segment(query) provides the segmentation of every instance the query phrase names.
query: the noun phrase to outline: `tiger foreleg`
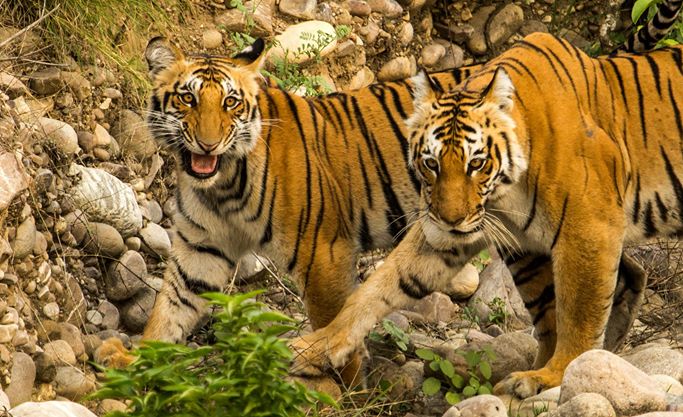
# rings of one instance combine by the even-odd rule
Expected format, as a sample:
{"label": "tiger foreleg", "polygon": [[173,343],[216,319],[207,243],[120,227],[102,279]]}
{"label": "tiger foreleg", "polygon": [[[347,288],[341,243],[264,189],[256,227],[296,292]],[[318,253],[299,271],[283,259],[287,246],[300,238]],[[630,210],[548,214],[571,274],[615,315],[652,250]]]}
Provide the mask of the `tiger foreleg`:
{"label": "tiger foreleg", "polygon": [[311,376],[318,375],[331,368],[341,368],[348,362],[354,352],[362,351],[364,338],[378,321],[391,312],[429,294],[439,288],[444,288],[446,280],[451,279],[453,269],[460,269],[479,248],[472,248],[466,252],[461,251],[459,255],[448,252],[436,251],[425,242],[421,227],[417,226],[411,229],[400,243],[390,254],[382,265],[360,286],[348,298],[339,314],[327,326],[307,335],[293,340],[290,345],[295,355],[291,373]]}
{"label": "tiger foreleg", "polygon": [[616,231],[608,232],[610,225],[601,224],[589,226],[586,230],[603,230],[602,238],[590,238],[591,234],[579,227],[560,235],[552,252],[556,303],[557,340],[554,352],[543,368],[537,370],[513,373],[495,386],[494,391],[499,394],[508,393],[523,398],[535,395],[542,390],[560,385],[566,366],[580,354],[591,349],[603,347],[606,326],[612,305],[621,251],[621,233]]}

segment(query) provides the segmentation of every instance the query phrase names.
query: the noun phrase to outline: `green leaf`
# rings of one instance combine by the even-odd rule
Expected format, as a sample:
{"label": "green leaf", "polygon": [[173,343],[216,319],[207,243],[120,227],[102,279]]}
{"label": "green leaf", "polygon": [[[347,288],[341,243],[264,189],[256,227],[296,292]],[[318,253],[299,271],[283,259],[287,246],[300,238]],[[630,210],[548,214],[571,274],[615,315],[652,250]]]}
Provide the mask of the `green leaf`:
{"label": "green leaf", "polygon": [[464,353],[464,357],[468,366],[468,368],[473,369],[475,368],[480,359],[478,353],[474,351],[466,351],[468,352]]}
{"label": "green leaf", "polygon": [[491,366],[489,362],[484,361],[480,362],[479,367],[481,374],[485,380],[489,380],[490,379],[492,375],[492,371]]}
{"label": "green leaf", "polygon": [[416,349],[415,353],[420,359],[427,360],[432,360],[436,357],[433,351],[428,349],[420,348],[421,349]]}
{"label": "green leaf", "polygon": [[482,395],[491,394],[491,392],[488,387],[484,386],[486,385],[481,385],[477,391],[479,395]]}
{"label": "green leaf", "polygon": [[436,361],[432,361],[429,365],[430,369],[434,371],[438,371],[440,368],[440,362],[442,361],[434,360]]}
{"label": "green leaf", "polygon": [[445,396],[446,401],[451,405],[453,405],[458,403],[461,401],[460,397],[457,393],[453,392],[447,392]]}
{"label": "green leaf", "polygon": [[468,382],[469,386],[473,387],[475,390],[479,388],[480,384],[480,382],[478,378],[476,377],[471,377]]}
{"label": "green leaf", "polygon": [[451,378],[451,382],[454,387],[460,389],[462,389],[465,384],[465,382],[464,378],[460,375],[456,373]]}
{"label": "green leaf", "polygon": [[642,14],[656,1],[654,0],[636,0],[632,8],[631,18],[633,23],[637,23]]}
{"label": "green leaf", "polygon": [[430,378],[425,379],[422,386],[422,390],[425,394],[430,396],[435,394],[440,390],[441,386],[441,382],[437,379],[433,377],[428,377]]}
{"label": "green leaf", "polygon": [[454,368],[451,362],[447,360],[443,360],[439,362],[440,368],[440,369],[443,374],[449,378],[451,378],[454,374]]}
{"label": "green leaf", "polygon": [[468,398],[473,396],[476,395],[477,390],[474,387],[470,386],[466,386],[463,390],[463,395]]}

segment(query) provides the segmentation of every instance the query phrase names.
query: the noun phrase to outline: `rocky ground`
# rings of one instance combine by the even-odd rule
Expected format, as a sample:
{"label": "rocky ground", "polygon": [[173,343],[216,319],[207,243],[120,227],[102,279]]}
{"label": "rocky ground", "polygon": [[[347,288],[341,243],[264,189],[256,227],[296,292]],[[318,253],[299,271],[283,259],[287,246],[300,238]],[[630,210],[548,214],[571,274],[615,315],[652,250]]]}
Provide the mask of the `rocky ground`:
{"label": "rocky ground", "polygon": [[[89,363],[102,340],[114,336],[129,346],[143,327],[160,284],[173,233],[170,217],[175,210],[173,160],[156,146],[144,127],[143,110],[130,99],[120,72],[104,64],[86,64],[52,56],[37,30],[29,31],[5,44],[22,27],[0,27],[0,162],[0,384],[0,402],[17,417],[45,408],[44,415],[57,416],[62,403],[30,403],[57,399],[80,400],[97,386],[97,373]],[[569,368],[562,390],[553,389],[523,403],[490,396],[476,396],[449,410],[442,394],[427,397],[421,390],[422,382],[434,372],[415,356],[415,348],[427,347],[453,363],[458,373],[467,374],[467,362],[455,350],[480,352],[487,346],[494,352],[492,384],[513,370],[527,369],[532,365],[537,345],[531,334],[530,321],[505,267],[495,256],[483,266],[471,266],[460,278],[474,293],[469,299],[453,301],[443,294],[433,294],[407,310],[390,315],[390,324],[379,325],[368,343],[373,354],[368,392],[342,397],[343,406],[371,415],[454,416],[534,416],[545,410],[552,416],[627,415],[681,409],[683,370],[680,279],[676,246],[634,249],[648,265],[652,283],[641,319],[636,322],[631,341],[618,356],[599,351],[585,354]],[[420,66],[432,71],[484,61],[532,31],[551,31],[590,51],[609,51],[615,34],[625,26],[616,1],[525,0],[520,2],[400,0],[349,0],[344,2],[307,0],[284,0],[244,4],[252,18],[220,1],[204,2],[176,40],[189,49],[228,54],[237,48],[231,33],[246,31],[269,38],[277,35],[281,45],[295,51],[302,40],[293,31],[304,21],[309,30],[333,33],[343,25],[349,32],[320,51],[321,60],[298,56],[305,76],[319,76],[332,91],[363,87],[373,82],[410,77]],[[264,302],[305,322],[301,301],[285,278],[271,275],[252,259],[243,266],[230,291],[267,287]],[[124,404],[109,400],[84,404],[99,416]],[[360,275],[381,259],[381,254],[371,254],[359,261]],[[90,415],[71,403],[63,415]],[[14,58],[35,53],[45,57],[28,61]]]}

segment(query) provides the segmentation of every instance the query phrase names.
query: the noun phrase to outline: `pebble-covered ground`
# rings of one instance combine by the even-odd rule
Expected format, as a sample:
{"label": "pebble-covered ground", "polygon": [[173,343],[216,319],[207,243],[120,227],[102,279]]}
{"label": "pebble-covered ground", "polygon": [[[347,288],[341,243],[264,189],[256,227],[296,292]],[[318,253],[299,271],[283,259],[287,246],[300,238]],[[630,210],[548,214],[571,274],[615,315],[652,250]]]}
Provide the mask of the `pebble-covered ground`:
{"label": "pebble-covered ground", "polygon": [[[43,407],[44,415],[57,416],[60,406],[68,416],[88,416],[126,407],[118,401],[84,402],[90,411],[73,403],[31,403],[58,399],[77,402],[97,387],[97,374],[89,362],[104,338],[117,337],[128,347],[142,330],[161,284],[161,277],[174,233],[170,218],[175,211],[173,159],[158,148],[144,127],[144,109],[131,104],[121,73],[109,65],[90,65],[52,56],[39,31],[29,31],[0,49],[0,386],[0,403],[19,417]],[[636,321],[631,341],[616,355],[601,351],[588,352],[570,365],[562,389],[552,389],[522,403],[506,398],[479,395],[450,409],[442,394],[426,397],[420,387],[431,371],[413,352],[424,346],[451,360],[458,372],[466,373],[468,367],[459,351],[480,351],[487,345],[494,353],[492,383],[513,371],[531,368],[537,345],[531,334],[531,323],[506,268],[495,255],[485,266],[470,266],[455,280],[473,296],[455,301],[439,292],[388,318],[394,326],[379,326],[368,342],[373,355],[368,387],[376,387],[382,379],[393,383],[384,404],[368,409],[367,415],[434,416],[534,416],[545,410],[552,416],[620,416],[624,415],[681,416],[683,409],[683,326],[679,315],[667,307],[683,301],[678,265],[669,244],[666,250],[645,248],[635,250],[646,263],[653,282],[640,320]],[[358,0],[336,1],[313,0],[273,0],[244,5],[254,12],[250,20],[221,1],[201,2],[193,18],[180,33],[169,33],[183,46],[212,53],[227,53],[235,49],[229,33],[248,30],[296,50],[301,41],[295,31],[302,23],[310,30],[334,34],[341,25],[349,32],[321,51],[321,62],[301,58],[304,74],[320,76],[329,90],[357,89],[376,82],[413,76],[419,68],[436,71],[487,60],[530,32],[547,30],[588,51],[611,51],[611,34],[624,29],[627,13],[619,13],[619,1],[547,0],[503,1]],[[233,291],[267,287],[264,300],[273,307],[305,322],[302,305],[290,283],[267,272],[252,258],[243,264]],[[385,328],[398,328],[408,337],[407,350],[399,349]],[[370,254],[359,261],[359,277],[381,259],[381,254]],[[23,28],[0,25],[0,45]],[[34,54],[45,58],[28,61],[14,58]]]}

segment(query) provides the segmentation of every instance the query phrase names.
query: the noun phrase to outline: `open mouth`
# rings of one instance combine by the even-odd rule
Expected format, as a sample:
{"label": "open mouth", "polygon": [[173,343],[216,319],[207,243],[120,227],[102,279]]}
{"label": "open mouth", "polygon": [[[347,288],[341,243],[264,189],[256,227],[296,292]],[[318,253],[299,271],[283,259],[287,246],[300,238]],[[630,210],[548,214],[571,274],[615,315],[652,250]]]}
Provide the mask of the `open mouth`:
{"label": "open mouth", "polygon": [[207,155],[197,154],[185,149],[182,152],[183,165],[186,172],[190,175],[196,178],[203,179],[210,178],[218,172],[221,163],[222,155]]}

